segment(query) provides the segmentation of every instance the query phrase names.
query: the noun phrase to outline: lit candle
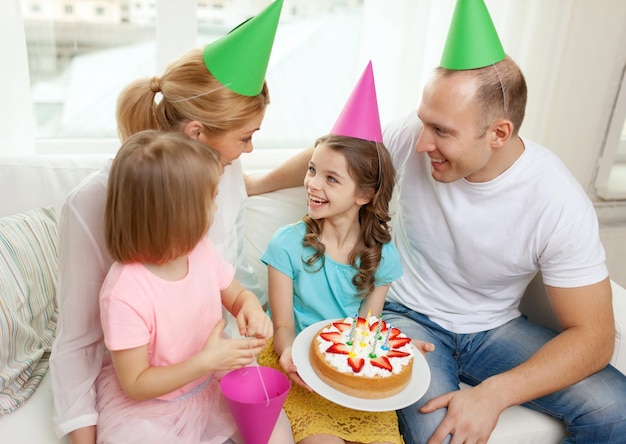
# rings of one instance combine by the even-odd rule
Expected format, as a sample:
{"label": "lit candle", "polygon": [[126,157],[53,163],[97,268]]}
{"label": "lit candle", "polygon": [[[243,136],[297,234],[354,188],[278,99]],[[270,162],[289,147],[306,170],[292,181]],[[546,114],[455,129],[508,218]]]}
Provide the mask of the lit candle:
{"label": "lit candle", "polygon": [[372,358],[376,357],[376,348],[378,340],[378,334],[376,334],[373,341],[371,345],[370,353],[370,357]]}
{"label": "lit candle", "polygon": [[387,327],[388,328],[384,344],[380,347],[384,350],[388,350],[389,348],[388,342],[389,340],[392,329],[393,328],[391,324],[388,324]]}
{"label": "lit candle", "polygon": [[382,312],[379,316],[377,328],[375,333],[376,337],[378,337],[380,333],[382,325]]}
{"label": "lit candle", "polygon": [[358,314],[358,311],[353,318],[348,338],[347,345],[351,345],[354,341],[355,337],[355,332]]}
{"label": "lit candle", "polygon": [[353,344],[347,343],[347,345],[352,345],[352,348],[349,354],[349,357],[353,358],[357,356],[356,349],[356,345],[357,347],[356,340]]}

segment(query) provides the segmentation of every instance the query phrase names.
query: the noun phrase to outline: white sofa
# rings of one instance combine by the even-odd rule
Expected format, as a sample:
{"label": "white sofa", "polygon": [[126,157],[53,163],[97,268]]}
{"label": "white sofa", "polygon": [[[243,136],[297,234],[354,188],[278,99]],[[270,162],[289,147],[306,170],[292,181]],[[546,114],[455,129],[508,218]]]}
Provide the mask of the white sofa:
{"label": "white sofa", "polygon": [[[67,192],[84,177],[102,165],[110,156],[102,154],[90,155],[0,157],[0,188],[4,197],[0,200],[0,218],[33,208],[52,206],[59,210]],[[278,226],[297,220],[304,212],[304,194],[302,188],[294,188],[251,198],[248,203],[247,254],[261,281],[265,286],[266,280],[264,267],[258,259],[270,236]],[[52,430],[52,403],[49,377],[45,376],[32,397],[23,405],[13,412],[0,417],[0,439],[1,443],[50,444],[68,441],[57,439]],[[513,407],[503,413],[489,443],[495,444],[536,443],[546,444],[560,442],[566,434],[561,424],[545,415],[520,407]],[[626,290],[613,283],[614,302],[616,318],[616,345],[612,363],[626,374],[626,346],[623,334],[626,329]],[[557,326],[540,283],[537,278],[531,285],[523,302],[523,309],[530,318],[551,326]],[[244,167],[254,161],[253,155],[246,155]],[[273,155],[273,159],[283,159],[286,157]]]}

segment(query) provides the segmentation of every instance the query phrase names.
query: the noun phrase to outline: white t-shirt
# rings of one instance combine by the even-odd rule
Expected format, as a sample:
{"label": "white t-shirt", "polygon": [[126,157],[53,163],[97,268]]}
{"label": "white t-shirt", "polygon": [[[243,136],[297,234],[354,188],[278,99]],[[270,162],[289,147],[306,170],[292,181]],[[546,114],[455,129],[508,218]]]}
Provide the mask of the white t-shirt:
{"label": "white t-shirt", "polygon": [[526,287],[537,271],[541,270],[544,283],[551,286],[568,288],[595,284],[608,276],[604,250],[599,237],[597,217],[592,204],[579,184],[559,159],[545,148],[526,139],[522,139],[526,150],[508,170],[489,182],[473,183],[463,179],[450,183],[437,182],[432,178],[429,157],[424,153],[416,153],[415,148],[421,124],[415,112],[394,122],[384,130],[384,141],[391,154],[399,175],[396,214],[394,218],[394,239],[402,261],[405,274],[391,285],[388,298],[424,315],[448,330],[457,333],[472,333],[497,327],[520,315],[518,305]]}
{"label": "white t-shirt", "polygon": [[[111,161],[106,166],[89,176],[68,195],[64,204],[59,224],[59,252],[57,298],[59,309],[56,337],[50,361],[54,407],[54,424],[56,433],[60,437],[75,429],[96,424],[97,414],[94,382],[100,373],[105,354],[102,329],[100,325],[99,295],[102,284],[112,263],[105,246],[103,225],[106,190]],[[217,209],[209,234],[216,248],[236,270],[235,277],[243,285],[256,293],[262,304],[266,300],[253,270],[247,263],[243,254],[245,202],[247,197],[240,159],[227,166],[220,180],[219,191],[216,199]]]}

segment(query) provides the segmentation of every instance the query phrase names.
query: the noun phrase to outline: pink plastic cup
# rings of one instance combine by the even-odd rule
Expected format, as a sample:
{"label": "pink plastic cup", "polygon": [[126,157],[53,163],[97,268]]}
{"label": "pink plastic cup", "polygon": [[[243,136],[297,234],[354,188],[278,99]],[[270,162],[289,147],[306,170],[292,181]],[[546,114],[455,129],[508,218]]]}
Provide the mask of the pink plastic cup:
{"label": "pink plastic cup", "polygon": [[228,372],[221,380],[220,387],[222,392],[227,401],[231,413],[245,444],[267,444],[291,386],[289,379],[281,372],[273,368],[261,366],[250,366]]}

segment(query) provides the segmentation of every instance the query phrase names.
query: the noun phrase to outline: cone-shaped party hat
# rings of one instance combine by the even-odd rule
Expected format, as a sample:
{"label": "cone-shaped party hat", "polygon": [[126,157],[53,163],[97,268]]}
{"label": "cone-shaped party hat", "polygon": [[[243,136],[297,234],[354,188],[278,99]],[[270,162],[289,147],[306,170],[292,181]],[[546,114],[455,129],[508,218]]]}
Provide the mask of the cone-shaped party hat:
{"label": "cone-shaped party hat", "polygon": [[339,116],[330,133],[332,134],[352,137],[375,142],[383,142],[376,91],[371,60],[366,67]]}
{"label": "cone-shaped party hat", "polygon": [[484,67],[502,61],[506,56],[489,13],[483,0],[457,0],[440,64],[441,67],[454,70],[466,70]]}
{"label": "cone-shaped party hat", "polygon": [[205,65],[218,81],[231,90],[244,96],[255,96],[261,92],[275,36],[283,0],[276,0],[260,13],[241,24],[224,36],[205,47],[203,52]]}

